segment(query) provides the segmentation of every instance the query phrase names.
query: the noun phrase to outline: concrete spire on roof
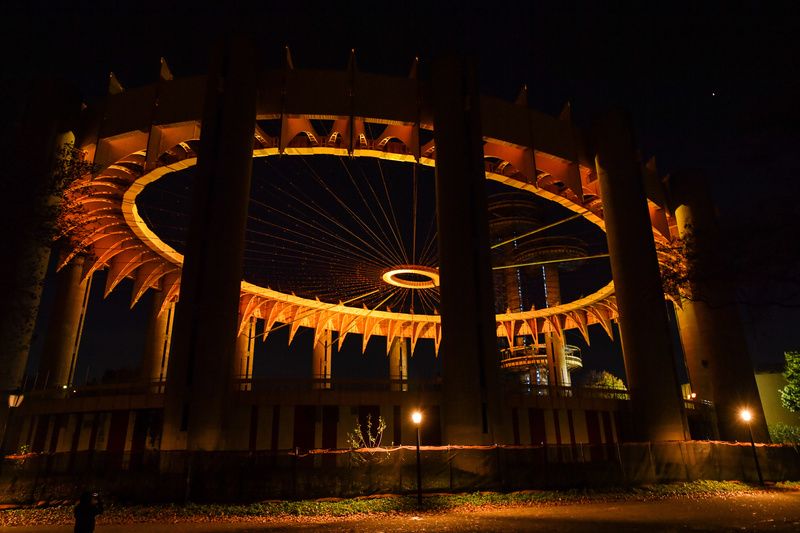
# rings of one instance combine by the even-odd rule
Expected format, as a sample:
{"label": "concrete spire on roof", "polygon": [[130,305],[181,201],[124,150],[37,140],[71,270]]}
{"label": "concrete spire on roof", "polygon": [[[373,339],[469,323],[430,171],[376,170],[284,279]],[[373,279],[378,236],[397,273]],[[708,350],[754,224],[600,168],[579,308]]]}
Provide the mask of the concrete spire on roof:
{"label": "concrete spire on roof", "polygon": [[161,81],[173,81],[173,75],[164,57],[160,57],[160,70],[159,77]]}
{"label": "concrete spire on roof", "polygon": [[114,95],[122,93],[124,89],[120,82],[114,73],[110,71],[109,76],[108,92],[110,95]]}

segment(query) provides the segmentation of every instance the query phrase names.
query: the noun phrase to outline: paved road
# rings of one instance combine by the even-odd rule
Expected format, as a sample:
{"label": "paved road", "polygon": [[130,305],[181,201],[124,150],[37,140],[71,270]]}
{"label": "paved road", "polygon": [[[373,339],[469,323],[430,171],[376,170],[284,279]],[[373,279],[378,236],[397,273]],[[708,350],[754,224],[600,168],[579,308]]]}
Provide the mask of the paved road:
{"label": "paved road", "polygon": [[[150,523],[131,525],[98,525],[96,533],[183,533],[259,533],[279,531],[329,531],[374,533],[412,531],[492,532],[535,531],[570,532],[691,531],[785,531],[800,532],[800,492],[774,492],[696,499],[681,498],[639,502],[634,501],[575,504],[556,506],[521,507],[442,514],[403,515],[397,516],[307,522],[299,519],[264,523],[165,524]],[[0,528],[11,533],[66,533],[73,530],[68,526],[47,526],[43,527],[28,527]]]}

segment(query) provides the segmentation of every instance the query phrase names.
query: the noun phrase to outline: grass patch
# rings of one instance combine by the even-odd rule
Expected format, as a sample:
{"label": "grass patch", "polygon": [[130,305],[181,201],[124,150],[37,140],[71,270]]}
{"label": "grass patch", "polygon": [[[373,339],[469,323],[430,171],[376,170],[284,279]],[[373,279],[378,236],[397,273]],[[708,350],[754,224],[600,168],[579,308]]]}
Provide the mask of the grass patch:
{"label": "grass patch", "polygon": [[[395,514],[429,512],[441,512],[457,508],[463,511],[481,508],[551,504],[563,504],[594,501],[656,499],[674,497],[710,497],[729,494],[751,492],[760,488],[739,482],[729,481],[694,481],[696,482],[660,484],[628,488],[525,491],[509,493],[482,492],[459,494],[430,494],[424,496],[422,508],[418,507],[415,496],[382,496],[336,500],[268,501],[249,504],[206,504],[125,506],[113,503],[107,506],[106,511],[99,519],[100,523],[166,522],[192,522],[278,519],[290,517],[327,518],[375,514]],[[72,524],[72,506],[61,505],[49,507],[25,508],[0,511],[0,526],[59,524]],[[775,486],[779,489],[799,490],[799,482],[783,482]]]}

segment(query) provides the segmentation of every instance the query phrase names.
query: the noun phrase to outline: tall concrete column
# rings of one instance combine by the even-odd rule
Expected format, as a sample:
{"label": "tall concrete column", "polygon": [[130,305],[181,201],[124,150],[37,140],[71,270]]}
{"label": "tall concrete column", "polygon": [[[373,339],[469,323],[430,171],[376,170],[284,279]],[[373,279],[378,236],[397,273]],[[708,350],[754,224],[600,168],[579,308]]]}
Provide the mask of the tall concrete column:
{"label": "tall concrete column", "polygon": [[542,265],[543,276],[545,284],[545,291],[547,307],[554,307],[561,304],[560,279],[558,268],[556,265],[550,264]]}
{"label": "tall concrete column", "polygon": [[507,307],[513,312],[518,312],[522,311],[522,305],[519,282],[519,269],[513,268],[508,268],[503,271],[504,275],[506,298]]}
{"label": "tall concrete column", "polygon": [[712,401],[715,406],[721,439],[744,441],[750,438],[747,429],[739,417],[740,410],[746,407],[754,414],[752,429],[756,440],[768,442],[769,436],[741,321],[736,303],[733,283],[725,278],[726,267],[722,263],[717,245],[719,231],[709,190],[704,176],[698,172],[674,173],[669,180],[670,197],[680,236],[691,240],[693,249],[691,270],[697,273],[680,305],[676,307],[676,315],[693,391],[701,398]]}
{"label": "tall concrete column", "polygon": [[433,109],[436,168],[436,199],[441,280],[441,306],[442,342],[440,348],[442,363],[442,423],[445,442],[455,444],[505,443],[509,440],[499,387],[499,364],[496,341],[492,278],[489,249],[487,204],[476,68],[469,61],[449,57],[438,60],[432,70],[431,92]]}
{"label": "tall concrete column", "polygon": [[180,297],[176,311],[172,348],[166,385],[162,449],[215,450],[225,449],[229,406],[232,390],[231,376],[237,336],[240,289],[243,272],[244,237],[248,210],[256,109],[257,79],[253,46],[238,39],[229,39],[216,47],[212,55],[207,84],[197,166],[193,188],[192,211],[183,264]]}
{"label": "tall concrete column", "polygon": [[[567,369],[565,353],[565,341],[555,333],[549,332],[545,334],[550,374],[553,384],[557,386],[571,386],[571,380]],[[554,307],[561,304],[560,281],[558,266],[551,264],[543,265],[543,275],[545,283],[545,290],[547,307]]]}
{"label": "tall concrete column", "polygon": [[142,365],[142,378],[159,391],[163,391],[163,382],[166,378],[169,356],[175,307],[175,303],[170,303],[162,309],[164,295],[163,291],[154,291],[152,297],[152,304],[148,321],[145,345],[145,350]]}
{"label": "tall concrete column", "polygon": [[616,298],[619,312],[620,331],[633,413],[633,438],[637,440],[682,440],[688,437],[671,343],[658,264],[641,173],[634,142],[627,120],[619,113],[611,113],[596,122],[594,130],[595,160],[599,181]]}
{"label": "tall concrete column", "polygon": [[2,84],[3,119],[0,123],[0,154],[3,164],[0,174],[0,231],[3,236],[3,259],[0,263],[0,385],[0,428],[4,427],[9,393],[20,388],[27,365],[31,341],[35,326],[52,243],[54,209],[58,202],[53,190],[53,174],[59,150],[66,144],[75,141],[71,130],[78,124],[81,102],[80,95],[71,86],[45,79],[31,82],[10,82]]}
{"label": "tall concrete column", "polygon": [[255,317],[250,317],[244,331],[237,338],[235,355],[233,359],[234,366],[232,372],[233,379],[238,383],[238,390],[245,391],[252,390],[252,374],[256,336],[256,321]]}
{"label": "tall concrete column", "polygon": [[328,389],[332,386],[330,382],[331,378],[332,361],[331,356],[333,345],[332,331],[326,329],[317,343],[313,346],[312,369],[313,388],[318,389]]}
{"label": "tall concrete column", "polygon": [[73,384],[79,346],[88,303],[91,281],[91,277],[81,282],[84,259],[78,255],[56,275],[56,291],[52,314],[50,318],[38,372],[37,383],[39,388],[63,388]]}
{"label": "tall concrete column", "polygon": [[389,375],[391,382],[390,390],[395,391],[408,391],[408,355],[409,339],[401,337],[396,337],[390,347],[389,358]]}

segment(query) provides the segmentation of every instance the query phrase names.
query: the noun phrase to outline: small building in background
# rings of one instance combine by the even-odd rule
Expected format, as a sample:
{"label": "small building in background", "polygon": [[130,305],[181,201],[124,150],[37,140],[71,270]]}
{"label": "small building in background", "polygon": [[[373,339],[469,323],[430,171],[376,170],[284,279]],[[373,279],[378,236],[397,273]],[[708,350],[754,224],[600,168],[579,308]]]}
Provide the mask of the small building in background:
{"label": "small building in background", "polygon": [[794,413],[788,410],[781,402],[780,390],[787,385],[787,381],[783,375],[785,362],[782,364],[763,366],[759,367],[756,371],[756,380],[764,411],[764,413],[768,426],[772,426],[779,423],[793,426],[800,427],[800,413]]}

